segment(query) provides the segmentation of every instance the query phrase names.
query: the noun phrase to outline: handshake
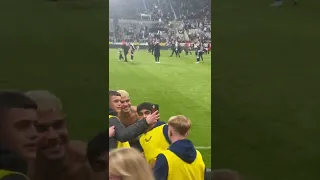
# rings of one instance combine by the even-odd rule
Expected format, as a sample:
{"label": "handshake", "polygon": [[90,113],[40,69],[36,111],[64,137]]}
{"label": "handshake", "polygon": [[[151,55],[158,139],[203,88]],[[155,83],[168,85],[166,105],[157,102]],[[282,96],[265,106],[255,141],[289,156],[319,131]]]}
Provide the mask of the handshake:
{"label": "handshake", "polygon": [[[148,125],[152,125],[156,123],[157,123],[160,118],[160,114],[158,110],[150,114],[145,118],[144,118],[146,121]],[[113,137],[115,134],[115,126],[111,126],[110,128],[109,126],[109,137]]]}

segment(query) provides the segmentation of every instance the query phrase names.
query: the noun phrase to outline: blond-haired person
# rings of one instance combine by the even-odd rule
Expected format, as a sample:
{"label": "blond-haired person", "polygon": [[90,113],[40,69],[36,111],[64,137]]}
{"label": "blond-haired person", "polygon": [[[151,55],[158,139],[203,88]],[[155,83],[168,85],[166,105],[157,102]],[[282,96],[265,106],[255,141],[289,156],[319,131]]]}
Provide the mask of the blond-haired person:
{"label": "blond-haired person", "polygon": [[139,118],[137,112],[137,108],[136,106],[132,106],[129,94],[127,91],[123,90],[119,90],[117,91],[121,96],[121,110],[118,114],[118,116],[123,125],[127,127],[135,123],[136,123]]}
{"label": "blond-haired person", "polygon": [[188,134],[191,127],[191,121],[186,117],[182,115],[178,115],[170,118],[168,122],[168,131],[169,137],[172,143],[167,150],[159,154],[157,158],[156,163],[153,170],[156,180],[175,180],[179,179],[188,180],[203,180],[205,175],[205,165],[203,161],[202,156],[200,152],[196,150],[192,142],[187,139]]}
{"label": "blond-haired person", "polygon": [[109,180],[154,180],[154,179],[151,168],[150,167],[146,162],[145,160],[139,151],[133,148],[119,148],[121,149],[116,149],[110,152],[109,155]]}

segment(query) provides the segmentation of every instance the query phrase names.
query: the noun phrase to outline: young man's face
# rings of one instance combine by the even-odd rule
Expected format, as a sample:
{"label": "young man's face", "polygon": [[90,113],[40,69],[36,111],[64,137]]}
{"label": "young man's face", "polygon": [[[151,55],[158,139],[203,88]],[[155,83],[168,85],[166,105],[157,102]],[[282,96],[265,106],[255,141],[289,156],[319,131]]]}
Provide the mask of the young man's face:
{"label": "young man's face", "polygon": [[1,142],[6,147],[16,152],[20,155],[26,160],[31,160],[36,158],[38,134],[36,130],[35,126],[37,119],[37,114],[35,109],[12,108],[8,110],[4,118],[0,128]]}
{"label": "young man's face", "polygon": [[118,112],[122,111],[121,110],[121,97],[119,96],[110,96],[109,99],[109,107],[114,110]]}
{"label": "young man's face", "polygon": [[38,112],[38,115],[39,119],[37,125],[37,129],[40,134],[40,138],[38,144],[38,154],[47,159],[52,160],[57,160],[61,159],[65,156],[66,150],[69,140],[68,133],[65,121],[65,116],[61,110],[57,109],[53,110],[51,110],[43,112]]}
{"label": "young man's face", "polygon": [[124,112],[130,112],[131,108],[131,102],[129,97],[123,96],[125,97],[121,97],[121,110]]}
{"label": "young man's face", "polygon": [[151,111],[147,109],[143,109],[139,112],[138,113],[140,119],[145,118],[152,113],[151,112]]}

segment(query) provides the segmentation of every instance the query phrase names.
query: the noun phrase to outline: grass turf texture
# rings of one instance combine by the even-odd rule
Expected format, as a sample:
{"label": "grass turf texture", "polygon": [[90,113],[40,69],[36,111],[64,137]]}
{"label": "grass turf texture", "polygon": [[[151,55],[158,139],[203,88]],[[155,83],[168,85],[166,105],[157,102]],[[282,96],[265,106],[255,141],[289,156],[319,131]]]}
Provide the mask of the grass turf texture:
{"label": "grass turf texture", "polygon": [[[126,63],[122,61],[118,61],[118,49],[109,49],[109,85],[110,89],[124,89],[128,91],[132,100],[132,105],[137,105],[142,102],[150,102],[160,104],[161,120],[166,121],[172,116],[182,114],[190,118],[192,122],[192,128],[190,134],[190,138],[196,146],[211,146],[211,63],[209,55],[204,55],[204,63],[199,64],[195,64],[195,55],[189,55],[181,54],[181,58],[169,57],[171,51],[166,50],[162,50],[160,60],[162,64],[155,64],[154,57],[145,50],[141,50],[135,53],[134,61]],[[211,149],[200,150],[205,161],[207,167],[211,167]]]}
{"label": "grass turf texture", "polygon": [[96,1],[92,2],[83,0],[79,1],[63,1],[55,3],[47,1],[37,0],[26,1],[22,0],[8,0],[4,1],[0,1],[0,21],[1,19],[0,38],[1,49],[0,58],[0,89],[19,89],[23,90],[36,89],[47,89],[51,91],[61,98],[63,102],[65,111],[68,117],[67,121],[71,138],[76,139],[87,140],[96,134],[96,132],[107,128],[108,86],[107,64],[108,40],[108,8],[107,3]]}
{"label": "grass turf texture", "polygon": [[319,153],[320,99],[319,93],[320,63],[318,56],[320,24],[318,23],[320,16],[318,9],[320,5],[319,1],[314,0],[306,1],[300,1],[296,7],[290,6],[290,1],[286,1],[284,6],[279,8],[270,7],[272,0],[256,1],[252,0],[234,1],[214,0],[212,5],[213,23],[213,47],[214,55],[212,69],[212,110],[213,164],[212,168],[231,168],[239,171],[245,175],[248,180],[281,180],[285,179],[296,180],[302,179],[307,180],[318,179],[318,166],[320,159]]}

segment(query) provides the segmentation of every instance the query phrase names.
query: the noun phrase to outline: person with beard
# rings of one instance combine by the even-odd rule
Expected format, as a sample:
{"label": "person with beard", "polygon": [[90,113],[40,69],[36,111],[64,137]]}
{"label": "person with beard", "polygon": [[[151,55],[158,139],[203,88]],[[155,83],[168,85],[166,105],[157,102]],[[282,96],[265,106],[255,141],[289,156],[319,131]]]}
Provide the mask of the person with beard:
{"label": "person with beard", "polygon": [[109,149],[111,149],[123,147],[127,147],[128,141],[135,139],[137,137],[142,134],[145,130],[149,128],[149,126],[158,120],[160,115],[157,111],[153,113],[149,116],[145,118],[135,122],[135,123],[128,126],[124,126],[120,119],[119,120],[118,116],[121,111],[122,107],[126,110],[130,111],[130,107],[131,103],[125,102],[128,104],[126,108],[122,105],[121,100],[121,94],[115,91],[109,91],[109,127],[115,126],[115,136],[109,138]]}
{"label": "person with beard", "polygon": [[35,126],[37,119],[37,106],[35,102],[26,96],[22,93],[14,91],[2,91],[0,94],[0,180],[11,180],[15,179],[18,180],[25,180],[29,179],[25,175],[27,172],[27,161],[35,159],[37,154],[36,147],[39,134],[38,133]]}
{"label": "person with beard", "polygon": [[155,46],[154,47],[154,53],[155,61],[156,63],[160,63],[160,47],[161,49],[159,42],[156,42]]}
{"label": "person with beard", "polygon": [[29,97],[35,101],[38,107],[37,111],[38,119],[36,126],[40,136],[37,149],[37,156],[35,160],[29,162],[28,177],[33,180],[90,180],[94,178],[94,175],[86,159],[86,143],[79,141],[70,141],[67,127],[66,126],[66,116],[63,111],[61,101],[53,94],[47,91],[38,90],[40,91],[29,91],[24,93]]}
{"label": "person with beard", "polygon": [[136,106],[132,106],[129,94],[127,91],[123,90],[120,90],[116,91],[120,94],[121,100],[121,109],[119,113],[118,112],[118,117],[123,125],[127,127],[137,122],[139,117],[138,116],[137,111],[136,113],[137,108]]}
{"label": "person with beard", "polygon": [[[127,127],[137,122],[140,118],[137,113],[137,108],[136,106],[132,106],[130,99],[130,97],[128,92],[124,90],[120,90],[116,91],[121,95],[121,111],[118,113],[118,117],[119,119],[125,127]],[[139,137],[137,137],[129,141],[130,147],[139,148]]]}
{"label": "person with beard", "polygon": [[178,179],[189,180],[203,180],[205,177],[206,171],[204,162],[201,153],[195,149],[194,145],[191,141],[187,139],[191,125],[191,121],[186,117],[182,115],[178,115],[170,118],[168,122],[168,133],[170,140],[172,143],[167,150],[160,153],[157,157],[154,169],[153,169],[156,180],[174,180]]}

